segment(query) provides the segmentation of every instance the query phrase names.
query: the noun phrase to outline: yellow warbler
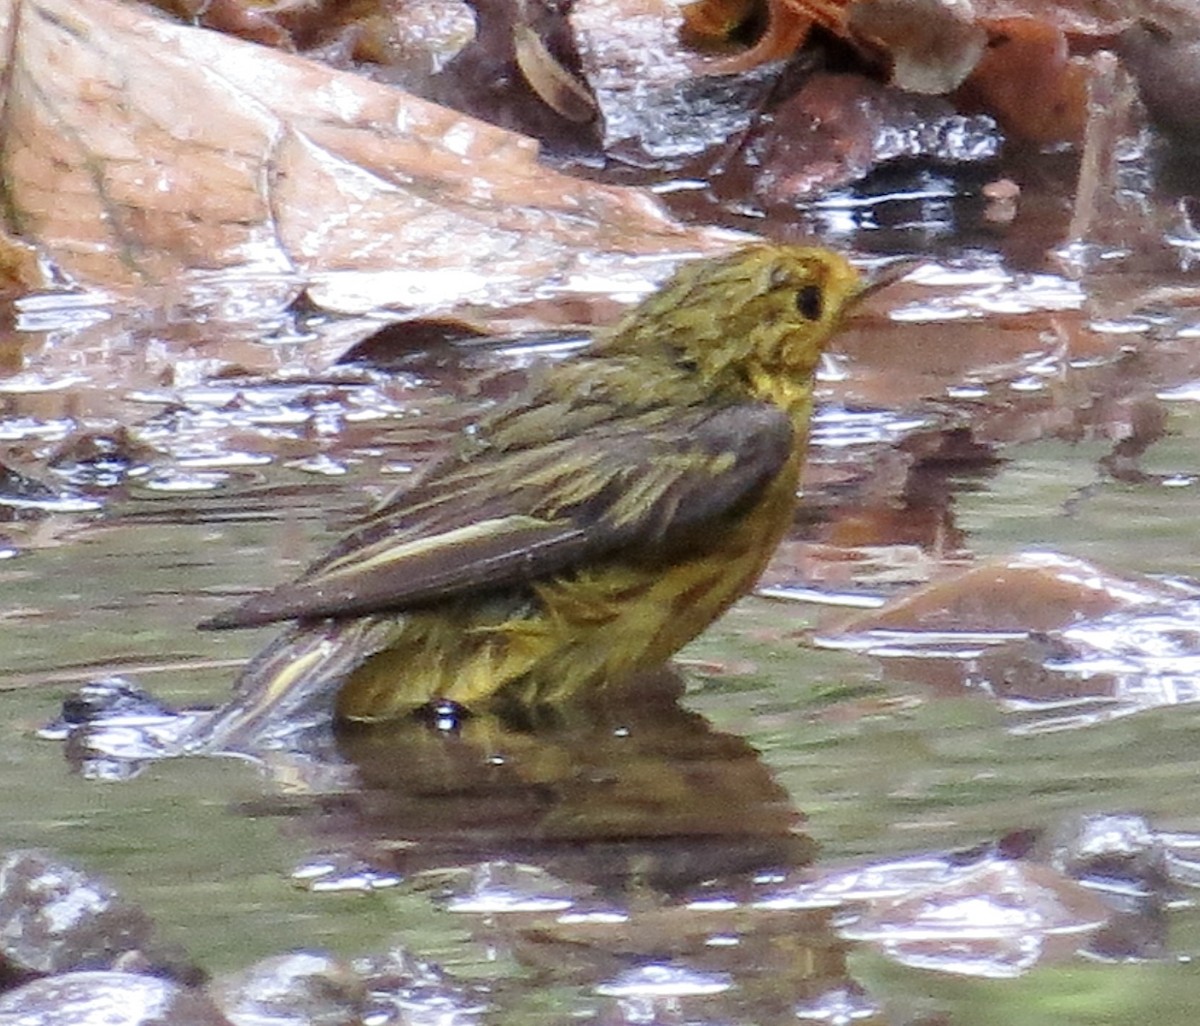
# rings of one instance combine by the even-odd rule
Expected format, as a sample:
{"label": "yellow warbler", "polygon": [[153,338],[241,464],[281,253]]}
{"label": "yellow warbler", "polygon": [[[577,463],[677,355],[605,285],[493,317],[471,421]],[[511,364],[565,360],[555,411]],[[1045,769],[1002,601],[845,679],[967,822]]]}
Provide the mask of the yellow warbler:
{"label": "yellow warbler", "polygon": [[487,414],[457,449],[373,513],[297,581],[260,594],[201,626],[217,628],[297,621],[245,669],[225,723],[244,726],[286,709],[297,694],[336,693],[335,715],[354,720],[388,719],[435,699],[470,706],[496,698],[549,704],[611,686],[666,660],[751,588],[792,520],[809,428],[815,371],[824,345],[850,308],[872,289],[844,257],[824,249],[765,243],[683,265],[672,278],[574,358],[545,367],[521,396]]}

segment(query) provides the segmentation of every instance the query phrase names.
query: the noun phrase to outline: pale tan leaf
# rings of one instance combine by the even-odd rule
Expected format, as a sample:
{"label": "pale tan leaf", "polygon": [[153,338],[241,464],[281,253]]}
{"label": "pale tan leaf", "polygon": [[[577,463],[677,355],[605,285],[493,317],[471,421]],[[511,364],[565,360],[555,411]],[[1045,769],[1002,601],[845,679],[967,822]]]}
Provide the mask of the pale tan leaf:
{"label": "pale tan leaf", "polygon": [[[727,235],[675,224],[646,193],[575,180],[538,164],[536,142],[406,94],[290,55],[173,22],[110,0],[0,0],[9,53],[1,158],[15,230],[84,285],[146,285],[256,276],[308,287],[318,299],[336,307],[353,292],[354,305],[386,303],[389,275],[417,283],[413,300],[426,307],[472,300],[494,305],[527,298],[532,283],[578,289],[586,277],[617,270],[633,256],[677,256],[725,244]],[[437,285],[433,302],[421,302],[425,282]]]}
{"label": "pale tan leaf", "polygon": [[596,103],[584,83],[579,80],[558,61],[535,31],[527,25],[516,23],[513,27],[513,38],[516,62],[526,81],[544,102],[568,120],[583,123],[593,120],[597,111]]}
{"label": "pale tan leaf", "polygon": [[969,0],[874,0],[870,3],[858,3],[849,9],[849,28],[856,35],[889,54],[892,67],[891,82],[901,88],[913,92],[937,95],[948,93],[961,84],[979,60],[987,40],[987,34],[975,18],[975,12]]}

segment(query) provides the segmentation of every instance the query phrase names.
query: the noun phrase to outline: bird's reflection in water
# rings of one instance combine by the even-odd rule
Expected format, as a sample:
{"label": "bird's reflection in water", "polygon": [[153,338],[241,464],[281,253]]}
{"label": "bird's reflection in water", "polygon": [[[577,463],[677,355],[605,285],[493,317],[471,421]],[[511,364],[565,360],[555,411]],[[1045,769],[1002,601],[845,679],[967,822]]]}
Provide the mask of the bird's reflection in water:
{"label": "bird's reflection in water", "polygon": [[335,738],[337,788],[316,782],[313,795],[312,829],[327,842],[383,862],[403,874],[497,860],[533,862],[557,876],[618,893],[634,885],[677,896],[706,881],[805,864],[811,858],[811,841],[798,831],[802,818],[752,747],[741,737],[718,732],[701,716],[678,705],[682,683],[675,671],[661,670],[612,703],[533,712],[526,710],[402,720],[389,724],[340,727]]}
{"label": "bird's reflection in water", "polygon": [[297,778],[287,794],[245,811],[285,813],[311,832],[321,853],[298,874],[315,890],[371,885],[372,878],[424,889],[490,947],[507,950],[545,982],[586,988],[618,1016],[643,1017],[655,1002],[702,1001],[706,1014],[744,1014],[751,1005],[758,1021],[794,1020],[796,1005],[846,990],[842,945],[828,929],[827,912],[754,908],[754,898],[779,877],[811,863],[815,845],[799,830],[803,818],[749,742],[718,730],[677,702],[683,683],[666,669],[638,683],[637,697],[551,712],[454,716],[338,730],[330,775],[314,774],[307,798],[297,795]]}

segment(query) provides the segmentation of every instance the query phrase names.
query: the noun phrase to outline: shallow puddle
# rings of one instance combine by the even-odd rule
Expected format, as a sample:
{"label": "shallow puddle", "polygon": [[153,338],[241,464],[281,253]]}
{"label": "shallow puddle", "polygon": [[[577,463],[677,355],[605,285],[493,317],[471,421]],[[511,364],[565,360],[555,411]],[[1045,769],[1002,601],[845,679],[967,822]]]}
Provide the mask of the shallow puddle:
{"label": "shallow puddle", "polygon": [[[174,708],[220,705],[237,670],[272,632],[200,633],[193,625],[252,590],[289,578],[325,548],[352,515],[417,469],[478,407],[517,386],[534,356],[522,346],[429,351],[355,367],[334,362],[377,324],[302,318],[202,332],[46,311],[6,339],[0,434],[7,442],[0,528],[0,683],[4,708],[0,849],[42,847],[108,878],[204,967],[222,973],[297,947],[365,958],[401,945],[453,977],[370,1022],[988,1022],[1191,1022],[1200,924],[1195,905],[1200,715],[1196,687],[1200,419],[1189,309],[1100,316],[1075,281],[965,246],[904,284],[900,298],[847,332],[825,365],[804,509],[762,587],[681,654],[680,672],[645,683],[645,700],[537,716],[425,717],[382,730],[329,733],[252,756],[120,761],[97,750],[143,745],[161,725],[133,716],[61,744],[34,736],[84,681],[121,674]],[[1031,550],[1061,554],[1167,589],[1162,608],[1073,617],[1059,628],[910,636],[904,644],[817,646],[841,621],[986,559]],[[994,652],[1017,641],[1027,646],[997,671]],[[538,354],[571,358],[543,338]]]}

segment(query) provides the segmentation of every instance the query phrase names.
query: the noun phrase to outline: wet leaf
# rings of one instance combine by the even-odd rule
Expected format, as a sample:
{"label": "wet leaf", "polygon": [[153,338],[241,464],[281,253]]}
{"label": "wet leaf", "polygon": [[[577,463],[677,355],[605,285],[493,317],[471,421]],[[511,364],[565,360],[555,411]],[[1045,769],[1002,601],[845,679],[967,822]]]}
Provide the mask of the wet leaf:
{"label": "wet leaf", "polygon": [[1120,610],[1170,601],[1178,592],[1147,579],[1135,580],[1111,574],[1083,561],[1052,553],[1028,553],[989,561],[915,590],[877,609],[857,616],[830,637],[874,630],[982,632],[1046,631],[1085,619],[1094,619]]}
{"label": "wet leaf", "polygon": [[1000,138],[991,118],[959,116],[945,99],[907,94],[855,74],[818,73],[811,76],[797,93],[779,106],[771,118],[751,134],[744,149],[746,162],[755,172],[754,192],[768,205],[799,203],[814,200],[828,190],[854,182],[888,161],[921,160],[936,163],[965,163],[990,159],[999,152]]}
{"label": "wet leaf", "polygon": [[169,1021],[174,1026],[226,1026],[227,1022],[203,992],[135,972],[113,971],[80,971],[53,976],[24,984],[0,997],[0,1017],[11,1022],[32,1023],[55,1023],[59,1026],[79,1026],[102,1019],[108,1026],[151,1026]]}
{"label": "wet leaf", "polygon": [[[932,886],[874,900],[865,912],[841,928],[844,936],[876,942],[899,963],[959,975],[1005,978],[1021,975],[1038,962],[1068,956],[1083,944],[1081,937],[1103,924],[1113,914],[1095,894],[1048,867],[1003,860],[988,860],[967,869],[950,870]],[[872,867],[881,876],[889,867]]]}
{"label": "wet leaf", "polygon": [[[790,57],[805,41],[811,28],[818,20],[818,5],[811,5],[800,0],[767,0],[767,24],[765,30],[753,47],[743,53],[725,60],[719,67],[720,72],[727,73],[747,70],[760,64]],[[841,4],[831,4],[825,20],[840,24],[841,18]]]}
{"label": "wet leaf", "polygon": [[530,25],[517,24],[513,29],[516,61],[527,82],[547,104],[570,121],[586,122],[594,118],[597,110],[595,101],[586,85],[561,64]]}
{"label": "wet leaf", "polygon": [[175,25],[107,0],[29,0],[20,8],[11,0],[3,12],[15,30],[3,154],[12,225],[79,282],[92,285],[228,283],[234,276],[272,284],[278,294],[308,282],[310,296],[326,306],[451,305],[471,298],[504,302],[529,289],[529,282],[556,281],[558,291],[606,259],[615,273],[633,255],[693,251],[718,245],[717,235],[676,225],[642,193],[574,180],[538,165],[535,142],[377,84],[206,31]]}
{"label": "wet leaf", "polygon": [[56,974],[85,969],[112,969],[123,965],[153,967],[184,982],[194,982],[201,970],[186,962],[176,962],[177,953],[161,944],[153,921],[140,906],[118,893],[108,882],[77,869],[47,853],[24,849],[8,852],[0,863],[0,964],[7,977]]}
{"label": "wet leaf", "polygon": [[1171,33],[1153,24],[1140,24],[1122,36],[1119,51],[1123,59],[1136,74],[1139,94],[1155,124],[1171,137],[1191,147],[1200,139],[1200,24],[1195,33]]}
{"label": "wet leaf", "polygon": [[849,9],[849,27],[858,38],[867,40],[891,58],[891,83],[905,90],[936,95],[948,93],[959,85],[973,69],[983,52],[987,33],[974,17],[974,12],[968,0],[877,0],[871,3],[857,3]]}
{"label": "wet leaf", "polygon": [[754,0],[696,0],[682,7],[684,29],[690,41],[702,46],[714,46],[725,43],[761,14],[762,5]]}
{"label": "wet leaf", "polygon": [[1087,113],[1087,87],[1089,67],[1085,59],[1071,57],[1065,33],[1053,24],[1029,18],[1013,18],[987,22],[988,44],[960,95],[960,101],[975,104],[997,117],[1010,133],[1035,142],[1081,141]]}
{"label": "wet leaf", "polygon": [[440,318],[431,318],[397,322],[384,326],[356,343],[338,358],[341,364],[362,364],[374,367],[401,367],[405,359],[426,350],[445,347],[457,341],[483,337],[486,333],[474,326],[459,320]]}
{"label": "wet leaf", "polygon": [[299,1026],[304,1023],[321,1023],[330,1026],[350,1026],[361,1021],[362,1011],[366,996],[364,984],[350,965],[325,952],[304,951],[278,955],[258,962],[241,971],[213,982],[209,991],[215,1003],[232,1023],[255,1023]]}
{"label": "wet leaf", "polygon": [[293,49],[295,44],[292,36],[279,20],[280,6],[286,14],[286,5],[273,5],[274,9],[255,5],[238,0],[211,0],[202,4],[188,4],[201,9],[193,12],[193,17],[198,15],[205,26],[250,41],[287,50]]}
{"label": "wet leaf", "polygon": [[727,49],[741,42],[751,42],[750,46],[723,58],[709,69],[711,73],[723,74],[747,71],[764,63],[788,58],[805,42],[813,25],[823,26],[839,36],[846,36],[846,11],[854,0],[699,0],[682,8],[686,37],[692,44],[704,49]]}
{"label": "wet leaf", "polygon": [[714,152],[751,125],[776,82],[776,68],[759,68],[747,74],[726,74],[725,59],[698,52],[686,44],[683,14],[670,0],[575,0],[569,18],[584,73],[602,116],[602,143],[606,152],[636,166],[674,167],[707,152]]}
{"label": "wet leaf", "polygon": [[35,248],[11,236],[0,229],[0,293],[20,294],[49,287],[51,280]]}
{"label": "wet leaf", "polygon": [[[729,0],[702,0],[685,8],[686,38],[699,48],[726,45],[750,35],[750,47],[712,63],[706,73],[741,72],[767,62],[790,57],[807,39],[814,23],[851,43],[867,67],[888,68],[891,85],[908,91],[942,96],[962,87],[956,99],[965,109],[982,111],[997,117],[1013,136],[1039,143],[1080,142],[1086,114],[1087,64],[1074,50],[1077,42],[1085,55],[1141,21],[1153,28],[1140,30],[1129,46],[1130,56],[1142,65],[1152,103],[1168,111],[1164,116],[1179,121],[1180,103],[1172,97],[1188,95],[1186,60],[1187,48],[1200,30],[1200,16],[1182,0],[1068,0],[1047,4],[1018,0],[778,0],[769,3]],[[1161,51],[1161,60],[1147,55]]]}
{"label": "wet leaf", "polygon": [[1196,8],[1192,0],[972,0],[977,16],[982,19],[1030,18],[1073,35],[1105,35],[1120,31],[1137,19],[1146,18],[1175,27],[1196,20]]}

